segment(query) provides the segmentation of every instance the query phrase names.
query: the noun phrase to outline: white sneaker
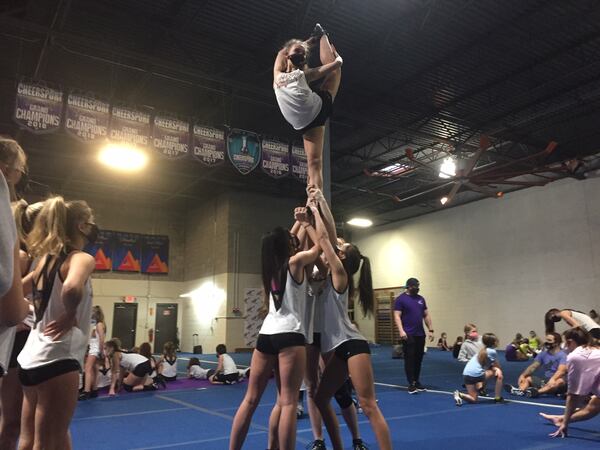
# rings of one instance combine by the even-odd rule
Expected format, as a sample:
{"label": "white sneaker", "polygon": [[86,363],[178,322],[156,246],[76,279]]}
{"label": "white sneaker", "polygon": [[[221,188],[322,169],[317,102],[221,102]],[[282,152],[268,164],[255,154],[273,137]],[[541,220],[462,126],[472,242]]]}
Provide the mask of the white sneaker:
{"label": "white sneaker", "polygon": [[453,394],[454,399],[457,406],[462,406],[463,402],[463,401],[458,390],[455,390]]}

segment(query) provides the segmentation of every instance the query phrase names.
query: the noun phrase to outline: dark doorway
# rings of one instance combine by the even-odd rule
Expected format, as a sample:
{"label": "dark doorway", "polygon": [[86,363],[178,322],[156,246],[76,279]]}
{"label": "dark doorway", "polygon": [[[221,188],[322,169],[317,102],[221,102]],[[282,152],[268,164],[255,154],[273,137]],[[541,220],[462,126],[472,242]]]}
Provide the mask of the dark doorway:
{"label": "dark doorway", "polygon": [[112,337],[118,337],[121,341],[122,348],[127,349],[131,349],[135,344],[137,319],[137,309],[138,305],[135,303],[115,303],[114,307],[113,324]]}
{"label": "dark doorway", "polygon": [[178,304],[157,304],[156,311],[155,338],[154,353],[160,353],[163,351],[163,347],[165,343],[170,341],[176,344],[177,342],[177,322]]}

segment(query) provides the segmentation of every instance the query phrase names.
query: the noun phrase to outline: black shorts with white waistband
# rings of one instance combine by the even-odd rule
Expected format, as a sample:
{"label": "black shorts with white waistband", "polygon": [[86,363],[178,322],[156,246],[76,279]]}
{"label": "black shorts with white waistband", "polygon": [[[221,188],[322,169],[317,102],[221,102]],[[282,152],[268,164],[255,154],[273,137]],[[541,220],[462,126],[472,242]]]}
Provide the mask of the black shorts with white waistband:
{"label": "black shorts with white waistband", "polygon": [[344,361],[347,362],[350,358],[359,354],[371,354],[370,349],[367,341],[359,339],[351,339],[344,342],[337,347],[334,351],[335,355]]}
{"label": "black shorts with white waistband", "polygon": [[152,369],[151,365],[150,360],[146,361],[135,366],[135,367],[132,372],[134,375],[141,378],[152,373]]}
{"label": "black shorts with white waistband", "polygon": [[237,382],[239,379],[239,373],[224,374],[223,372],[219,372],[214,375],[214,381],[221,383],[227,384],[231,384]]}
{"label": "black shorts with white waistband", "polygon": [[75,371],[79,372],[81,371],[81,367],[77,360],[69,359],[57,361],[43,366],[30,369],[19,368],[19,380],[23,386],[34,386],[40,384],[58,376]]}
{"label": "black shorts with white waistband", "polygon": [[314,91],[321,99],[322,103],[321,109],[318,114],[313,120],[310,124],[298,131],[303,134],[310,130],[310,129],[325,125],[326,121],[330,118],[333,112],[333,99],[330,92],[322,90]]}
{"label": "black shorts with white waistband", "polygon": [[259,334],[257,340],[256,349],[262,353],[273,355],[277,355],[282,350],[288,347],[299,346],[304,346],[306,341],[304,335],[300,333],[280,333],[272,335]]}

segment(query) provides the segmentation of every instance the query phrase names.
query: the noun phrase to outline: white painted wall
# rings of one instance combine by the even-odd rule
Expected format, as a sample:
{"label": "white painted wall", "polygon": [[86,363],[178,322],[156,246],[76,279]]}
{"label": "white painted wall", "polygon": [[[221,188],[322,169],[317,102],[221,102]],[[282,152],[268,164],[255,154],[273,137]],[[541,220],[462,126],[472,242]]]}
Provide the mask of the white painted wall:
{"label": "white painted wall", "polygon": [[[363,253],[371,258],[374,274],[374,288],[403,285],[408,277],[415,276],[421,281],[421,290],[428,303],[437,336],[445,330],[452,342],[461,332],[466,322],[476,322],[481,332],[494,331],[505,346],[517,332],[525,333],[533,329],[539,334],[543,333],[543,314],[551,307],[579,309],[586,312],[600,305],[600,178],[583,181],[564,180],[539,188],[532,188],[508,194],[501,200],[489,199],[370,230],[355,233],[355,240]],[[375,334],[373,320],[359,320],[360,329],[370,338]]]}

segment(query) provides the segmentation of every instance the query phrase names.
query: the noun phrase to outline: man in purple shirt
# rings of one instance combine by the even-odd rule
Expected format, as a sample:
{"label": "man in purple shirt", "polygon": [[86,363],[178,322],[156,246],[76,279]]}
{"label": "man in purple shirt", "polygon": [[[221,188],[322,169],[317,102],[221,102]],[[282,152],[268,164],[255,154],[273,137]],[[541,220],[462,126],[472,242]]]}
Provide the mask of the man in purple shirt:
{"label": "man in purple shirt", "polygon": [[394,308],[394,319],[399,331],[400,337],[404,345],[404,354],[405,372],[409,386],[408,390],[409,394],[414,394],[420,391],[426,390],[419,380],[425,345],[426,334],[423,325],[424,320],[429,332],[430,340],[433,340],[433,330],[431,318],[424,298],[418,294],[420,287],[419,281],[415,278],[409,278],[406,283],[406,291],[399,296],[395,301]]}

